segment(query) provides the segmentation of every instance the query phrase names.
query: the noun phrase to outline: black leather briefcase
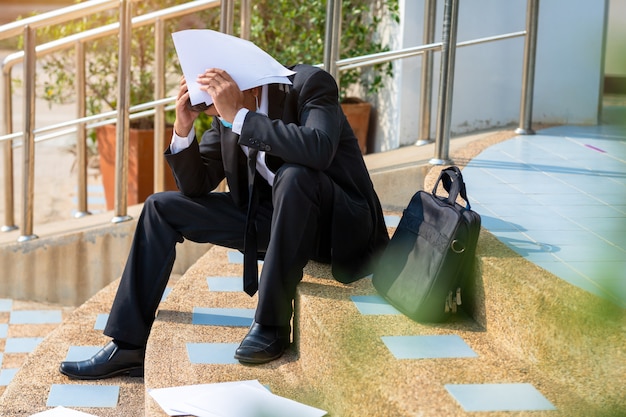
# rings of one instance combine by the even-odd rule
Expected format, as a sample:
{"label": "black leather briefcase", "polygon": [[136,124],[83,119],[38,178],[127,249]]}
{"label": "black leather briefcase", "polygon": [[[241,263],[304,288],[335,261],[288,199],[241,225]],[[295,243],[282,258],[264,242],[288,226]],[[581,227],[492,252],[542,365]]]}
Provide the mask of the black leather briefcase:
{"label": "black leather briefcase", "polygon": [[[481,220],[479,215],[471,209],[461,171],[458,167],[454,166],[442,170],[432,192],[417,191],[404,211],[401,219],[373,275],[373,286],[389,303],[414,320],[422,322],[438,322],[446,319],[449,312],[455,312],[462,301],[462,288],[473,273],[476,247],[480,229]],[[440,183],[447,192],[447,196],[436,195]],[[466,205],[461,205],[456,201],[460,195]]]}

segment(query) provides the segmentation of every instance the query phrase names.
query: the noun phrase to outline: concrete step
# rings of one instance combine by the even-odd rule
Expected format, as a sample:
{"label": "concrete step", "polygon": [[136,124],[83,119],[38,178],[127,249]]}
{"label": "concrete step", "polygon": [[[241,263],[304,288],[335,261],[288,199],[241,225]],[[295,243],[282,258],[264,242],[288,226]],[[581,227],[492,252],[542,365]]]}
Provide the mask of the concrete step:
{"label": "concrete step", "polygon": [[[104,381],[71,381],[58,373],[58,364],[76,347],[101,347],[107,340],[96,327],[100,315],[108,313],[118,282],[110,284],[77,309],[34,350],[0,399],[0,416],[27,416],[51,407],[50,397],[62,387],[111,388],[120,390],[113,406],[84,408],[97,416],[141,415],[152,416],[166,415],[145,391],[154,388],[257,378],[275,393],[329,411],[329,416],[460,416],[471,415],[450,391],[467,383],[481,387],[520,384],[531,387],[557,410],[548,411],[516,411],[517,416],[564,416],[619,415],[625,384],[623,338],[626,327],[622,310],[568,284],[514,254],[484,229],[478,242],[479,273],[468,315],[461,314],[442,324],[419,324],[399,314],[363,314],[357,298],[377,295],[368,277],[348,286],[332,280],[328,266],[310,262],[298,291],[294,324],[294,343],[285,356],[276,361],[262,366],[246,366],[236,363],[193,363],[233,357],[231,352],[247,332],[247,326],[194,324],[194,318],[202,319],[200,308],[253,309],[257,300],[240,291],[211,291],[207,277],[229,277],[240,284],[241,268],[235,252],[214,246],[177,281],[161,305],[147,349],[145,379],[122,377]],[[458,345],[451,357],[430,357],[404,358],[384,341],[401,336],[444,336],[449,343]],[[213,352],[211,345],[226,349],[226,355]],[[489,415],[508,416],[512,412],[498,411]],[[199,347],[200,354],[188,353]]]}

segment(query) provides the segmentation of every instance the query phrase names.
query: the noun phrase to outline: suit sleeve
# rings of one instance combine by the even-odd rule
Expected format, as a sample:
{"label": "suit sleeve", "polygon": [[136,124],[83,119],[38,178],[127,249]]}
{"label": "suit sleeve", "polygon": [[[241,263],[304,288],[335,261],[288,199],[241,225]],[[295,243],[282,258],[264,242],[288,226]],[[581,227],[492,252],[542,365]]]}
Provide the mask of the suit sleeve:
{"label": "suit sleeve", "polygon": [[173,155],[168,148],[165,153],[165,157],[172,170],[177,186],[182,193],[190,197],[208,194],[217,187],[225,176],[221,153],[220,132],[214,127],[203,134],[201,147],[195,139],[187,149]]}
{"label": "suit sleeve", "polygon": [[327,72],[317,69],[310,74],[297,74],[294,81],[292,97],[287,105],[296,107],[297,122],[287,123],[281,120],[271,120],[266,116],[253,112],[249,112],[245,120],[239,141],[240,144],[261,150],[286,162],[298,164],[318,170],[325,170],[330,166],[339,145],[341,126],[341,113],[336,82]]}

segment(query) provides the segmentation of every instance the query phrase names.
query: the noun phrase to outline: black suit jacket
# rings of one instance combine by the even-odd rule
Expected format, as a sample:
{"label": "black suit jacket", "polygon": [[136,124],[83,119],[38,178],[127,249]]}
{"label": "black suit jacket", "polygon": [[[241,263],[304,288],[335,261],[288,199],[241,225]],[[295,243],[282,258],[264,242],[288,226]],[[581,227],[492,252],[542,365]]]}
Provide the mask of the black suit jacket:
{"label": "black suit jacket", "polygon": [[318,254],[332,255],[331,259],[334,278],[342,282],[352,282],[372,272],[373,262],[389,240],[380,203],[374,189],[354,134],[341,109],[336,82],[329,73],[313,66],[299,65],[292,68],[297,73],[291,78],[293,85],[269,85],[269,117],[253,112],[247,114],[241,135],[237,135],[217,121],[203,136],[199,144],[195,140],[188,149],[174,155],[166,150],[166,158],[172,169],[180,191],[189,196],[202,195],[214,190],[225,177],[233,199],[241,207],[247,206],[247,181],[246,158],[239,145],[266,151],[267,166],[274,172],[284,163],[298,164],[322,171],[330,177],[334,185],[334,204],[330,247],[318,247]]}

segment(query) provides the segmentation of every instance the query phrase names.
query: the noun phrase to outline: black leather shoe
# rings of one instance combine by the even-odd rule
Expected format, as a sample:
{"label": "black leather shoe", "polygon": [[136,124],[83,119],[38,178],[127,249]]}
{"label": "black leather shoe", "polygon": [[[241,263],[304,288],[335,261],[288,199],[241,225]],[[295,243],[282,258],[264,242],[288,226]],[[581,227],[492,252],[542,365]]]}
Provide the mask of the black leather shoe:
{"label": "black leather shoe", "polygon": [[61,373],[75,379],[88,380],[103,379],[125,374],[134,377],[139,377],[143,376],[144,364],[145,348],[135,349],[120,349],[115,342],[111,341],[91,358],[86,360],[73,362],[67,361],[62,362],[59,369]]}
{"label": "black leather shoe", "polygon": [[290,335],[291,331],[290,326],[265,326],[254,322],[245,338],[237,349],[234,357],[242,363],[255,364],[260,364],[269,362],[278,358],[283,355],[290,342]]}

